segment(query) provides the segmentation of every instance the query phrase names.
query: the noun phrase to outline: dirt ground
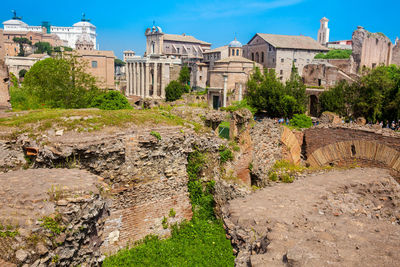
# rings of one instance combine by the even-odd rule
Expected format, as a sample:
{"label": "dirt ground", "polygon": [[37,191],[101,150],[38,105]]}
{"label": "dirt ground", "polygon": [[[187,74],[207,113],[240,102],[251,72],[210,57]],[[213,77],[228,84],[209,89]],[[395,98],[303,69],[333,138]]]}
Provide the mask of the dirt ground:
{"label": "dirt ground", "polygon": [[279,184],[259,190],[255,193],[243,199],[237,199],[230,202],[226,208],[226,214],[225,222],[231,233],[232,239],[238,243],[240,251],[237,261],[237,266],[400,266],[400,186],[389,174],[387,170],[375,168],[360,168],[348,170],[340,170],[323,173],[311,174],[291,184]]}

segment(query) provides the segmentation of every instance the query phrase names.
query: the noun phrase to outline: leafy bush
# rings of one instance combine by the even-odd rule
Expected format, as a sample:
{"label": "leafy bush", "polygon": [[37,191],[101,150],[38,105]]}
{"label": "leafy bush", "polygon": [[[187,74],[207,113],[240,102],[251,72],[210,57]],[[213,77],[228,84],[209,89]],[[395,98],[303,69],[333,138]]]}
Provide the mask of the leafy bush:
{"label": "leafy bush", "polygon": [[119,92],[117,91],[112,90],[101,94],[95,97],[92,102],[90,106],[95,107],[104,110],[111,110],[128,109],[132,109],[131,105],[129,103],[126,97]]}
{"label": "leafy bush", "polygon": [[169,101],[174,101],[180,99],[185,90],[181,83],[180,83],[177,81],[174,80],[170,82],[165,89],[166,96],[166,100]]}
{"label": "leafy bush", "polygon": [[290,121],[290,125],[292,126],[300,129],[305,128],[309,128],[313,126],[312,119],[308,116],[304,114],[295,114],[291,120]]}
{"label": "leafy bush", "polygon": [[220,163],[222,164],[227,162],[233,160],[233,154],[231,150],[223,145],[222,144],[219,148],[220,159]]}
{"label": "leafy bush", "polygon": [[330,50],[330,51],[324,54],[325,53],[320,53],[315,56],[314,58],[317,59],[346,59],[350,58],[351,54],[352,54],[352,50],[347,50],[337,49],[333,49],[335,50]]}

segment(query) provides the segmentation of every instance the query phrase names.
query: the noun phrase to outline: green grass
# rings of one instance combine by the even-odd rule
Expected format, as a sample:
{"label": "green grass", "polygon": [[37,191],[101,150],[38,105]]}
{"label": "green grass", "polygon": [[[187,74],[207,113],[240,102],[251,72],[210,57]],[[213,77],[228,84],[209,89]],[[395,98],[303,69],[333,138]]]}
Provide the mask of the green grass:
{"label": "green grass", "polygon": [[281,161],[276,161],[275,163],[269,172],[268,176],[270,180],[275,182],[278,181],[285,183],[291,183],[294,181],[296,172],[297,173],[301,173],[308,169],[299,165],[294,164],[285,160],[279,160]]}
{"label": "green grass", "polygon": [[[139,242],[131,249],[126,249],[122,250],[115,255],[106,258],[103,264],[104,267],[131,266],[223,266],[234,266],[234,258],[230,241],[225,238],[225,231],[221,221],[217,219],[214,214],[214,208],[215,204],[212,193],[214,189],[215,181],[203,182],[200,179],[200,173],[207,160],[207,156],[197,150],[189,155],[188,160],[187,171],[189,178],[188,184],[189,196],[191,201],[193,213],[193,217],[191,221],[185,221],[178,225],[176,224],[172,226],[172,234],[170,238],[162,240],[155,236],[148,236],[143,240]],[[170,211],[170,217],[174,213]]]}
{"label": "green grass", "polygon": [[[33,134],[38,134],[50,129],[63,129],[66,131],[76,130],[80,132],[85,131],[89,132],[92,131],[100,130],[106,127],[117,127],[122,128],[129,124],[142,125],[159,125],[157,124],[189,127],[191,125],[196,130],[201,131],[202,127],[193,122],[185,120],[166,111],[151,109],[153,110],[107,110],[85,109],[42,109],[38,110],[12,113],[11,117],[0,118],[0,128],[13,128],[16,134],[26,132]],[[78,115],[81,119],[67,119]]]}

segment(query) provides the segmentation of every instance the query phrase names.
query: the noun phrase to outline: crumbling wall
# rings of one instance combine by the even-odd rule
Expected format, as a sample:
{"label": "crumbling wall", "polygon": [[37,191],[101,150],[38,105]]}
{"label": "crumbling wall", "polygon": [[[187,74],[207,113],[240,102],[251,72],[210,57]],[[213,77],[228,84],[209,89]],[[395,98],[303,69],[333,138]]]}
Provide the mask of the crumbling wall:
{"label": "crumbling wall", "polygon": [[0,56],[0,109],[7,109],[11,108],[9,100],[10,100],[9,89],[8,90],[9,78],[8,71],[7,67],[4,62]]}
{"label": "crumbling wall", "polygon": [[13,264],[20,266],[100,266],[104,258],[101,253],[102,237],[104,222],[108,212],[107,202],[101,194],[108,190],[101,178],[82,170],[62,169],[34,169],[8,172],[0,175],[0,266],[9,266]]}
{"label": "crumbling wall", "polygon": [[397,42],[396,46],[394,46],[392,54],[392,64],[396,64],[396,65],[400,66],[400,42]]}
{"label": "crumbling wall", "polygon": [[352,57],[354,61],[354,67],[353,72],[358,73],[364,67],[370,68],[374,68],[382,64],[387,66],[387,65],[391,64],[392,58],[392,48],[393,46],[389,38],[382,33],[372,33],[367,31],[363,27],[359,26],[357,30],[353,32],[352,40],[353,44],[353,48]]}

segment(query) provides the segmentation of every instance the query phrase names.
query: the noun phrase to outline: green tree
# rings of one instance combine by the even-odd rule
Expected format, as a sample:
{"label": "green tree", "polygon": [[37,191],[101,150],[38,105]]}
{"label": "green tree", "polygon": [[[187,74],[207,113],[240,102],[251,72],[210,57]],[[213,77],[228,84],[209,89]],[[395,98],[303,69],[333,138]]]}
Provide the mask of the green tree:
{"label": "green tree", "polygon": [[19,74],[19,78],[23,78],[27,72],[27,70],[25,69],[21,69],[18,74]]}
{"label": "green tree", "polygon": [[19,51],[18,56],[23,56],[21,57],[25,56],[25,52],[24,47],[25,44],[31,45],[32,43],[31,41],[26,38],[22,37],[14,37],[12,41],[18,44],[19,44]]}
{"label": "green tree", "polygon": [[170,82],[165,89],[166,96],[166,100],[169,101],[173,101],[177,100],[181,97],[184,92],[184,86],[179,82],[175,80],[174,80]]}
{"label": "green tree", "polygon": [[178,79],[181,84],[185,85],[189,85],[190,83],[190,71],[187,65],[185,64],[181,69],[179,74],[179,78]]}
{"label": "green tree", "polygon": [[126,63],[120,59],[116,58],[114,60],[114,66],[116,67],[120,67],[125,66]]}
{"label": "green tree", "polygon": [[80,108],[89,107],[93,98],[99,94],[95,78],[84,71],[86,66],[85,63],[78,61],[75,56],[71,55],[63,58],[49,58],[35,63],[30,70],[26,73],[23,85],[21,90],[25,91],[27,97],[35,99],[43,106],[53,108]]}
{"label": "green tree", "polygon": [[34,53],[38,54],[47,53],[49,55],[51,55],[52,51],[52,46],[47,42],[38,42],[33,45],[37,48],[36,49]]}
{"label": "green tree", "polygon": [[248,90],[247,91],[246,99],[249,105],[255,108],[259,111],[263,111],[272,117],[290,117],[296,113],[304,113],[306,102],[305,87],[302,83],[299,76],[294,73],[291,78],[284,86],[281,81],[277,79],[274,69],[267,70],[266,68],[263,75],[257,67],[249,80],[247,86]]}

